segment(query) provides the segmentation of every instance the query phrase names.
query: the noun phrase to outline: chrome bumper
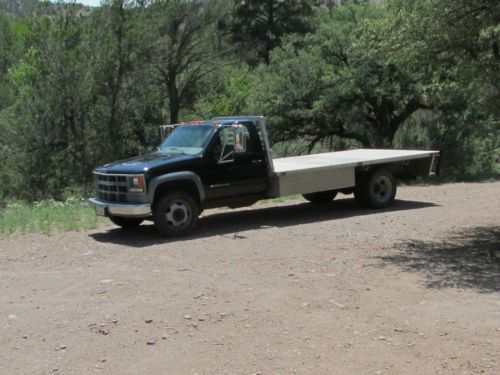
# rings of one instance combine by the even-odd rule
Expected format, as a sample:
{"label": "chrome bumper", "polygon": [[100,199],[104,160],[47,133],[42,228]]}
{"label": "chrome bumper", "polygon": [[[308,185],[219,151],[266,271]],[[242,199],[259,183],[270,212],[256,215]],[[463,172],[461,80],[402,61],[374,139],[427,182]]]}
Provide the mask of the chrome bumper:
{"label": "chrome bumper", "polygon": [[89,198],[88,201],[91,206],[95,207],[96,214],[100,216],[113,216],[136,217],[146,217],[151,216],[151,205],[149,204],[120,203],[106,201],[95,198]]}

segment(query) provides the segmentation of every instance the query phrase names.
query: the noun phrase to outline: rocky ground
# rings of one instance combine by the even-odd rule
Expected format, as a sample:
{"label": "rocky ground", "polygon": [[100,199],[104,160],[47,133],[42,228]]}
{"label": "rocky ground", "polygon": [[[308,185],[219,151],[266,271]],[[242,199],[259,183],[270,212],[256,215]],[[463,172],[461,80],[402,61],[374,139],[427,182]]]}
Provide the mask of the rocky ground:
{"label": "rocky ground", "polygon": [[500,374],[500,182],[483,183],[403,187],[398,192],[399,199],[391,209],[377,211],[358,209],[350,197],[340,197],[331,206],[317,207],[300,201],[235,210],[206,211],[194,236],[180,240],[165,240],[156,235],[151,225],[143,225],[136,231],[125,233],[110,224],[93,231],[19,236],[0,241],[0,374],[457,374]]}

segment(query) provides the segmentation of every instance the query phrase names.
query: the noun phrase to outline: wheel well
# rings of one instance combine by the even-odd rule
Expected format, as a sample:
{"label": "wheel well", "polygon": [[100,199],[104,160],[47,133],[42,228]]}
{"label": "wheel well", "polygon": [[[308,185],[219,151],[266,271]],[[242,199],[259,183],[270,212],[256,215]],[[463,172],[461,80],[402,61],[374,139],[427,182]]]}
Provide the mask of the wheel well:
{"label": "wheel well", "polygon": [[197,187],[194,181],[186,180],[179,180],[177,181],[167,181],[158,186],[155,191],[153,202],[154,205],[158,198],[162,196],[165,193],[169,191],[180,190],[189,193],[195,200],[200,205],[200,195]]}

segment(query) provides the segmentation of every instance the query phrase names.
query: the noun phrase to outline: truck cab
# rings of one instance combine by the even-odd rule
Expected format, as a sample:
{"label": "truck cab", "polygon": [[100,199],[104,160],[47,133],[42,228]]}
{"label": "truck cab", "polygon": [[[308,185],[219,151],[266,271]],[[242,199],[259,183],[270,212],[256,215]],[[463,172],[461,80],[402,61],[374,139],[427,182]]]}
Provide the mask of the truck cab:
{"label": "truck cab", "polygon": [[[200,121],[164,126],[161,131],[165,138],[155,153],[118,161],[101,166],[94,171],[97,197],[89,200],[95,208],[98,215],[107,216],[116,224],[125,228],[137,226],[145,219],[153,219],[155,223],[160,222],[160,233],[174,235],[185,231],[185,225],[206,208],[225,206],[234,207],[246,206],[266,197],[269,180],[269,171],[266,151],[255,120],[242,118],[237,120],[226,120]],[[181,196],[167,207],[160,201],[165,196]],[[161,209],[166,211],[161,218],[154,215]],[[168,216],[167,223],[162,219]]]}

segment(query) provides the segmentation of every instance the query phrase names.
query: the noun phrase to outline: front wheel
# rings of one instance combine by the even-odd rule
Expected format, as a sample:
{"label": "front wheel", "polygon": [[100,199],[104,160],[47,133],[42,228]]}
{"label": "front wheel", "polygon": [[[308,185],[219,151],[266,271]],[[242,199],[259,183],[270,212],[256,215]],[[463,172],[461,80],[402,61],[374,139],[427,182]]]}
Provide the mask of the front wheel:
{"label": "front wheel", "polygon": [[156,203],[153,210],[153,219],[156,228],[161,235],[168,236],[183,236],[189,234],[195,227],[200,211],[199,207],[191,195],[182,191],[172,191],[164,194]]}
{"label": "front wheel", "polygon": [[143,221],[143,219],[137,218],[131,218],[115,216],[108,217],[115,225],[119,226],[124,229],[130,229],[138,227]]}
{"label": "front wheel", "polygon": [[396,181],[392,173],[386,170],[380,169],[365,174],[361,174],[356,177],[356,185],[354,193],[355,198],[361,205],[373,208],[384,208],[390,206],[394,201],[397,189]]}
{"label": "front wheel", "polygon": [[302,194],[303,198],[310,202],[314,204],[329,203],[334,200],[337,194],[337,190],[331,190],[329,191],[325,191],[306,194]]}

